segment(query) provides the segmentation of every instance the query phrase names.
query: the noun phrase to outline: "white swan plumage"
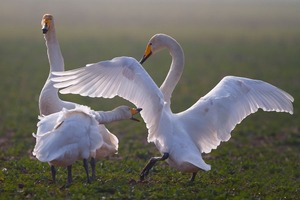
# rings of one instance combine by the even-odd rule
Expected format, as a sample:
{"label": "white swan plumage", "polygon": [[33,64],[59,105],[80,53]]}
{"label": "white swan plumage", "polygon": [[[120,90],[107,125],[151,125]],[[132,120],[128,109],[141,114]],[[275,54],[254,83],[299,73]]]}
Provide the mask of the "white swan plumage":
{"label": "white swan plumage", "polygon": [[[96,150],[100,148],[103,144],[102,136],[99,132],[99,128],[98,123],[88,107],[79,106],[73,109],[68,110],[64,108],[62,111],[45,116],[40,117],[38,124],[37,134],[32,134],[36,139],[36,144],[33,151],[33,155],[41,162],[48,162],[51,166],[52,172],[54,166],[61,166],[68,167],[68,183],[72,183],[71,166],[76,160],[83,160],[84,166],[86,170],[88,182],[90,182],[87,167],[87,158],[95,158],[96,154]],[[52,178],[55,182],[55,171]]]}
{"label": "white swan plumage", "polygon": [[200,99],[188,109],[179,113],[172,113],[170,106],[172,93],[181,76],[184,65],[184,55],[181,47],[176,40],[169,36],[164,34],[156,34],[150,40],[147,46],[143,57],[141,63],[145,61],[148,57],[164,48],[168,49],[172,57],[172,63],[167,76],[161,87],[159,89],[149,75],[139,63],[135,59],[128,57],[118,57],[111,60],[88,65],[85,67],[69,71],[52,73],[57,77],[51,79],[56,83],[53,87],[62,88],[59,92],[78,94],[91,97],[99,97],[112,98],[117,95],[130,101],[139,107],[143,107],[142,116],[148,129],[148,142],[154,142],[163,157],[152,157],[140,175],[142,181],[157,161],[164,160],[172,167],[184,172],[189,172],[193,173],[191,180],[194,180],[197,172],[201,169],[206,171],[211,169],[210,165],[206,164],[202,158],[201,153],[209,153],[212,149],[216,149],[219,144],[223,141],[228,141],[231,136],[231,131],[246,117],[250,114],[255,112],[260,108],[265,111],[287,112],[293,114],[293,97],[284,91],[266,82],[241,77],[229,76],[224,77],[210,92]]}
{"label": "white swan plumage", "polygon": [[[56,35],[53,16],[50,14],[45,14],[42,19],[42,29],[46,43],[47,49],[47,53],[50,66],[50,72],[39,98],[40,121],[38,125],[37,143],[34,153],[39,160],[43,161],[47,160],[51,166],[52,176],[54,183],[56,170],[54,166],[65,166],[76,158],[76,156],[71,157],[68,161],[59,161],[58,155],[64,156],[66,152],[62,149],[70,150],[66,139],[58,138],[61,134],[58,133],[64,133],[64,136],[74,136],[73,130],[75,126],[78,130],[82,130],[82,132],[75,132],[79,135],[89,135],[102,140],[100,141],[95,141],[97,145],[87,146],[86,148],[92,148],[90,151],[94,151],[93,146],[97,147],[95,155],[91,153],[92,177],[95,178],[95,162],[94,158],[99,159],[115,154],[118,150],[118,138],[107,129],[103,124],[125,119],[135,119],[131,116],[141,111],[141,109],[134,109],[124,106],[116,112],[114,110],[105,112],[95,111],[75,103],[61,100],[58,95],[58,89],[54,88],[51,79],[53,75],[51,72],[58,71],[64,71],[64,61]],[[58,148],[49,148],[49,145],[44,146],[40,144],[49,144],[43,141],[50,137],[49,142],[56,140],[61,142],[56,144],[61,146],[59,151]],[[72,180],[70,172],[72,166],[68,166],[68,184]],[[64,128],[54,129],[63,121]],[[81,142],[77,140],[79,144],[72,143],[74,148],[76,147],[80,147]],[[94,128],[93,120],[97,121],[98,125],[97,129]],[[84,131],[89,125],[92,132]],[[49,151],[48,155],[53,157],[45,157],[45,151]],[[98,137],[94,136],[94,131],[98,131]],[[43,135],[43,140],[41,140],[39,135]],[[86,156],[81,156],[82,159],[86,159]],[[56,161],[51,160],[54,156]],[[126,115],[127,112],[132,114],[130,115]],[[64,141],[66,146],[62,146]],[[73,148],[72,152],[76,152]],[[126,113],[122,111],[126,110]]]}
{"label": "white swan plumage", "polygon": [[49,62],[50,68],[50,72],[46,81],[40,93],[39,100],[39,105],[40,115],[48,115],[62,110],[62,108],[70,109],[74,109],[77,104],[75,103],[61,100],[58,95],[58,89],[54,88],[53,85],[54,83],[50,80],[53,76],[51,72],[58,71],[64,71],[64,60],[61,52],[59,43],[57,39],[55,28],[54,19],[51,14],[45,14],[42,19],[42,29],[44,36],[47,49],[47,54]]}
{"label": "white swan plumage", "polygon": [[[120,106],[111,111],[106,112],[102,111],[97,112],[92,110],[89,107],[80,105],[68,110],[64,108],[59,112],[53,113],[49,115],[39,117],[40,120],[37,125],[37,133],[32,135],[36,138],[36,144],[33,151],[33,155],[42,162],[47,162],[52,166],[51,170],[53,171],[53,179],[55,182],[55,172],[53,166],[63,166],[68,167],[68,183],[72,183],[71,166],[76,160],[83,160],[84,166],[87,176],[87,181],[90,182],[87,161],[88,158],[92,158],[91,166],[94,167],[94,159],[99,157],[102,158],[110,155],[110,152],[117,151],[114,146],[105,143],[105,137],[110,137],[110,135],[100,134],[103,126],[99,126],[99,122],[103,124],[124,119],[133,119],[133,115],[139,113],[139,109],[130,108],[127,106]],[[95,175],[93,171],[92,178]],[[110,138],[106,138],[106,140],[110,140]]]}

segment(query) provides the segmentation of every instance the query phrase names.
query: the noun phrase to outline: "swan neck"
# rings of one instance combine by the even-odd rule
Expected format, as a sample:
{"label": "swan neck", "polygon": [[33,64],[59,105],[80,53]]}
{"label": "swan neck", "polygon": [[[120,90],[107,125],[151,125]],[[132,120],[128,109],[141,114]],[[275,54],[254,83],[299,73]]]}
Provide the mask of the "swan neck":
{"label": "swan neck", "polygon": [[48,115],[61,110],[62,108],[62,100],[59,98],[58,93],[58,89],[57,89],[53,87],[53,83],[49,80],[47,80],[40,94],[39,99],[39,105],[40,115]]}
{"label": "swan neck", "polygon": [[178,83],[183,72],[184,64],[184,54],[182,49],[180,45],[174,40],[170,40],[170,42],[166,44],[166,47],[169,51],[172,58],[172,62],[170,68],[166,77],[160,88],[164,96],[165,101],[170,104],[170,100],[173,92],[177,84]]}
{"label": "swan neck", "polygon": [[[46,42],[47,52],[49,62],[50,66],[50,72],[57,71],[64,71],[64,60],[61,52],[59,43],[57,39],[55,30],[54,23],[52,23],[52,25],[48,32],[44,36]],[[51,76],[51,73],[50,74]]]}
{"label": "swan neck", "polygon": [[109,123],[122,120],[125,119],[131,118],[122,114],[124,112],[119,112],[116,108],[115,110],[109,111],[98,111],[94,114],[96,115],[95,117],[98,122],[98,123],[103,124]]}
{"label": "swan neck", "polygon": [[46,43],[48,59],[50,67],[50,71],[48,77],[40,94],[39,99],[39,106],[40,114],[47,115],[56,112],[60,111],[62,108],[62,101],[59,97],[58,93],[58,89],[53,86],[55,84],[50,80],[53,76],[50,72],[57,71],[64,71],[64,62],[60,48],[58,40],[57,40],[55,31],[54,22],[53,21],[51,27],[48,31],[44,36]]}

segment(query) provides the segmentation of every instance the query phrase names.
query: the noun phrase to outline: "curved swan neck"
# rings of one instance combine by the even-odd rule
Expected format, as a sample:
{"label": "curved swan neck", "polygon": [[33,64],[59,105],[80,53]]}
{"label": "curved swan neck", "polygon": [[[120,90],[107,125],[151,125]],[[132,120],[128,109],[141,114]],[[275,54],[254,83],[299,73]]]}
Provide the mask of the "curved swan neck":
{"label": "curved swan neck", "polygon": [[39,99],[39,107],[40,115],[48,115],[53,113],[58,112],[63,108],[61,99],[59,98],[57,89],[53,87],[51,87],[52,84],[50,80],[47,80],[40,94]]}
{"label": "curved swan neck", "polygon": [[170,100],[173,92],[182,74],[184,66],[184,54],[182,49],[178,42],[174,39],[170,37],[168,37],[164,40],[163,47],[168,49],[172,58],[172,62],[168,73],[165,79],[160,88],[164,96],[165,101],[170,104]]}

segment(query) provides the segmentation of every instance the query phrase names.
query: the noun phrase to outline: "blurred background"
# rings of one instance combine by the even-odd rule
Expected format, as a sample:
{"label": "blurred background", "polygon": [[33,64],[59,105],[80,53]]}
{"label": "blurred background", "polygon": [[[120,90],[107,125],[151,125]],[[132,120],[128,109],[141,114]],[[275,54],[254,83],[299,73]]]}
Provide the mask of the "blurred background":
{"label": "blurred background", "polygon": [[[35,124],[38,113],[38,99],[39,93],[48,75],[49,67],[40,23],[43,14],[50,13],[54,16],[57,36],[64,56],[66,69],[73,69],[87,64],[125,55],[140,59],[148,41],[155,33],[165,33],[174,37],[183,47],[186,57],[186,67],[183,75],[173,95],[172,109],[176,112],[182,111],[190,106],[215,86],[223,76],[230,75],[244,76],[267,81],[289,92],[297,99],[299,94],[300,56],[300,2],[291,0],[267,0],[263,1],[255,0],[231,0],[227,1],[217,0],[208,1],[200,0],[130,0],[126,1],[120,0],[103,1],[89,0],[85,1],[67,0],[42,1],[32,0],[0,0],[0,15],[0,75],[1,87],[0,96],[1,100],[0,111],[1,135],[19,134],[24,136],[24,130],[29,133],[35,130]],[[165,50],[160,54],[154,56],[144,65],[158,85],[163,81],[169,68],[171,58]],[[111,109],[121,103],[131,104],[118,98],[113,100],[93,99],[81,97],[77,95],[66,95],[61,98],[89,105],[98,110],[104,110]],[[295,105],[296,110],[298,105],[296,100]]]}
{"label": "blurred background", "polygon": [[[38,161],[29,159],[36,140],[30,134],[36,130],[38,112],[38,98],[49,72],[49,67],[44,39],[40,23],[43,15],[48,12],[54,16],[57,35],[65,62],[65,69],[81,68],[87,64],[109,59],[118,56],[131,56],[139,60],[143,54],[148,41],[155,33],[165,33],[172,36],[182,45],[186,59],[184,73],[173,94],[172,101],[172,111],[177,112],[187,109],[208,92],[226,75],[242,76],[266,81],[288,92],[295,98],[294,107],[294,115],[283,113],[270,113],[260,112],[250,116],[234,129],[232,139],[205,157],[206,161],[213,165],[213,172],[204,174],[204,181],[209,182],[207,190],[195,185],[194,190],[201,194],[205,191],[213,191],[217,194],[223,194],[221,187],[225,181],[236,185],[237,193],[239,187],[246,192],[247,198],[251,194],[253,198],[263,198],[270,195],[276,198],[286,198],[276,196],[278,192],[294,195],[299,181],[299,149],[300,139],[299,135],[300,61],[300,0],[294,0],[120,0],[53,0],[49,1],[33,0],[0,0],[0,162],[8,161],[6,169],[13,165],[12,175],[5,176],[4,170],[0,170],[0,183],[7,181],[3,191],[18,191],[21,187],[16,185],[16,176],[20,177],[18,183],[23,181],[23,176],[35,176],[38,181],[42,175],[35,173],[42,169],[46,165],[40,164],[38,170],[30,166],[37,166]],[[146,141],[147,131],[145,124],[122,121],[107,126],[120,138],[119,159],[125,158],[122,163],[137,161],[137,165],[129,164],[123,168],[127,170],[121,178],[130,172],[133,177],[151,155],[158,155],[157,149]],[[153,56],[143,65],[159,86],[165,78],[172,59],[166,50]],[[121,104],[132,105],[119,98],[111,99],[93,99],[76,95],[61,95],[62,99],[88,105],[97,110],[109,110]],[[227,177],[233,170],[239,170],[239,165],[241,172],[249,173],[246,179],[240,178],[238,172],[235,179],[219,179],[222,175]],[[114,172],[106,175],[113,176],[121,168],[117,163],[112,162],[110,166]],[[180,180],[181,174],[172,172],[172,176],[179,175],[172,181]],[[247,195],[248,187],[253,188],[257,191],[257,196],[252,191]],[[48,191],[47,178],[44,179],[45,190],[39,191]],[[14,160],[23,160],[18,164]],[[268,181],[261,180],[269,176]],[[159,174],[158,180],[164,178]],[[163,180],[164,184],[170,180]],[[251,183],[244,183],[247,179]],[[141,194],[145,191],[142,187]]]}
{"label": "blurred background", "polygon": [[[0,15],[0,49],[1,89],[0,94],[1,100],[0,111],[1,135],[19,134],[25,136],[23,130],[30,132],[34,131],[38,113],[38,99],[39,93],[48,75],[49,67],[40,23],[44,13],[51,13],[54,17],[57,36],[64,56],[66,69],[73,69],[87,64],[125,55],[140,59],[148,41],[155,33],[165,33],[174,37],[183,47],[186,58],[185,71],[173,95],[173,101],[172,108],[174,112],[182,111],[190,106],[215,86],[225,75],[234,75],[265,80],[291,93],[296,99],[299,92],[300,58],[300,2],[291,0],[267,0],[263,1],[255,0],[231,0],[227,1],[217,0],[208,1],[200,0],[167,0],[163,1],[155,0],[119,0],[103,1],[89,0],[85,1],[67,0],[42,1],[32,0],[0,0]],[[153,56],[144,66],[159,86],[166,76],[171,60],[166,50],[158,55]],[[61,98],[89,105],[98,110],[108,110],[120,104],[131,104],[118,98],[112,100],[84,98],[77,95],[65,95]]]}

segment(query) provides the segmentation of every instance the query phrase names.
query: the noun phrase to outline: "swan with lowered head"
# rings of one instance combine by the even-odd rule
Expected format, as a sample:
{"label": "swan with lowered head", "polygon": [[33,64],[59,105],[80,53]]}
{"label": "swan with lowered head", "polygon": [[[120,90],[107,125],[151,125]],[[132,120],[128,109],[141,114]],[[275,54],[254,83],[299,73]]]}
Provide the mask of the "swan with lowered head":
{"label": "swan with lowered head", "polygon": [[212,149],[216,149],[222,141],[228,141],[231,136],[231,131],[246,117],[260,108],[265,111],[287,112],[293,114],[293,97],[284,91],[266,82],[241,77],[227,76],[222,79],[210,92],[200,99],[188,109],[179,113],[173,113],[170,108],[171,100],[171,95],[181,76],[184,66],[184,55],[181,47],[177,41],[168,35],[162,34],[157,34],[150,39],[141,62],[142,63],[153,54],[165,48],[168,49],[172,57],[172,63],[167,76],[161,87],[159,89],[149,75],[135,59],[126,57],[121,57],[110,60],[88,65],[85,67],[69,71],[53,73],[56,77],[51,80],[58,83],[53,86],[61,89],[60,93],[68,93],[79,94],[83,96],[112,98],[117,95],[122,97],[130,101],[139,107],[143,107],[142,116],[148,129],[148,142],[153,142],[156,146],[162,155],[161,157],[153,157],[141,172],[140,179],[143,180],[155,163],[164,160],[172,167],[183,172],[188,172],[192,173],[191,181],[194,181],[196,175],[199,170],[210,170],[211,166],[205,163],[200,153],[209,153]]}
{"label": "swan with lowered head", "polygon": [[[78,104],[61,100],[58,95],[58,89],[52,86],[54,84],[51,80],[52,76],[53,76],[51,72],[58,71],[64,71],[64,61],[56,35],[53,15],[49,14],[45,14],[42,19],[42,29],[46,43],[47,51],[48,58],[50,66],[50,72],[45,84],[40,94],[39,101],[39,107],[41,118],[47,115],[60,112],[63,108],[68,109],[74,109],[79,106]],[[107,129],[103,124],[108,123],[114,121],[113,118],[109,120],[105,118],[98,118],[99,128],[99,134],[103,140],[100,146],[96,151],[96,159],[100,159],[108,156],[117,153],[118,149],[118,138]],[[50,128],[45,130],[50,131],[56,125],[58,118],[62,113],[48,117],[43,120],[43,127],[47,126]],[[91,160],[92,172],[92,177],[95,178],[95,160],[93,156]],[[55,181],[55,174],[56,172],[55,167],[50,164],[52,173],[53,180]],[[80,110],[77,109],[77,112],[73,112],[72,111],[73,115],[78,114],[78,117],[85,116],[84,113],[80,113]],[[86,126],[86,125],[81,122],[82,126]],[[100,114],[103,112],[95,112]],[[46,131],[40,131],[43,133]],[[104,114],[103,116],[108,116]],[[142,109],[138,109],[139,111]]]}
{"label": "swan with lowered head", "polygon": [[36,139],[36,144],[33,151],[33,155],[42,162],[48,162],[51,166],[52,178],[55,183],[55,178],[56,172],[53,166],[65,166],[68,170],[68,179],[67,183],[70,184],[72,181],[71,165],[77,160],[83,160],[83,165],[85,169],[87,177],[87,182],[90,182],[87,158],[93,158],[94,160],[100,148],[102,153],[103,158],[107,153],[107,149],[110,146],[105,146],[104,139],[105,135],[99,134],[100,128],[99,123],[107,123],[124,119],[134,119],[132,116],[140,112],[140,109],[130,108],[127,106],[120,106],[111,111],[106,112],[102,111],[98,112],[92,110],[86,106],[77,106],[73,109],[68,110],[64,108],[60,111],[49,115],[40,117],[38,124],[37,134],[32,134]]}

